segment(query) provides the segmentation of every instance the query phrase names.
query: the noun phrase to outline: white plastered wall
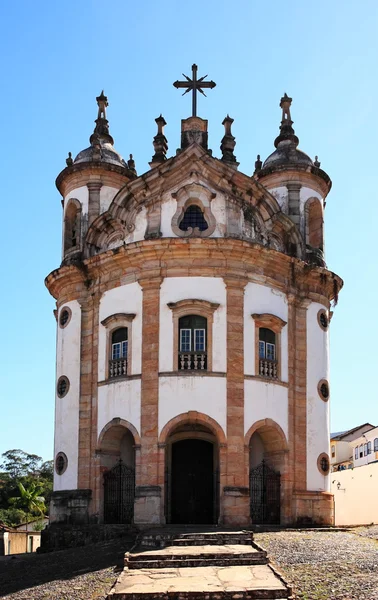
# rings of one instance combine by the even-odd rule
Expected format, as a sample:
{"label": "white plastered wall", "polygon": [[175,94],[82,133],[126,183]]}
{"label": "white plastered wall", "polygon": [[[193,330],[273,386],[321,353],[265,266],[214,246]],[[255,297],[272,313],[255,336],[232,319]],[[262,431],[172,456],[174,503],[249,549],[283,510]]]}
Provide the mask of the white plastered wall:
{"label": "white plastered wall", "polygon": [[75,300],[69,302],[60,308],[58,318],[62,309],[66,305],[72,312],[71,319],[65,328],[57,327],[57,351],[56,380],[61,376],[66,376],[70,383],[68,393],[61,399],[56,394],[55,409],[55,423],[54,460],[58,452],[64,452],[68,460],[68,466],[63,474],[59,475],[54,471],[54,491],[73,489],[77,489],[78,455],[79,420],[80,374],[81,315],[81,308],[79,303]]}
{"label": "white plastered wall", "polygon": [[98,435],[100,434],[104,426],[114,418],[120,418],[128,421],[135,427],[140,435],[141,403],[141,379],[129,380],[118,381],[103,385],[98,388]]}
{"label": "white plastered wall", "polygon": [[318,311],[325,308],[321,303],[312,302],[307,308],[307,490],[312,491],[329,491],[329,484],[330,478],[321,474],[317,466],[317,460],[320,454],[325,453],[330,454],[329,407],[329,402],[325,402],[320,398],[317,387],[320,380],[325,379],[329,382],[329,359],[328,334],[319,325],[317,317]]}
{"label": "white plastered wall", "polygon": [[286,214],[288,213],[288,191],[286,186],[279,186],[272,188],[268,188],[270,192],[277,201],[282,211]]}
{"label": "white plastered wall", "polygon": [[175,377],[160,377],[159,382],[159,415],[158,419],[159,427],[159,434],[164,426],[173,418],[183,413],[190,411],[197,411],[207,415],[214,419],[222,428],[226,435],[227,419],[226,377],[187,376]]}
{"label": "white plastered wall", "polygon": [[[245,288],[244,301],[244,368],[245,374],[252,375],[256,375],[255,370],[255,322],[251,315],[268,313],[276,316],[287,322],[288,318],[287,296],[281,292],[270,287],[255,283],[249,282]],[[281,354],[280,358],[281,368],[281,380],[288,383],[288,328],[286,324],[282,329],[281,334]]]}
{"label": "white plastered wall", "polygon": [[109,207],[116,194],[119,190],[116,188],[108,186],[103,185],[101,188],[100,193],[100,214],[101,214],[106,211]]}
{"label": "white plastered wall", "polygon": [[226,372],[226,366],[226,291],[225,284],[222,278],[202,277],[166,277],[161,285],[160,298],[160,331],[159,354],[159,371],[164,372],[176,370],[173,364],[173,318],[172,311],[166,304],[188,299],[199,299],[217,303],[221,305],[214,311],[213,326],[213,347],[212,370],[216,372]]}
{"label": "white plastered wall", "polygon": [[125,242],[127,244],[139,241],[144,240],[147,227],[147,209],[143,206],[136,215],[135,219],[134,228],[132,232],[128,234],[125,238]]}
{"label": "white plastered wall", "polygon": [[174,215],[177,209],[177,201],[169,194],[164,194],[161,206],[161,229],[162,237],[176,237],[173,233],[171,223]]}
{"label": "white plastered wall", "polygon": [[263,419],[269,418],[276,422],[282,428],[288,440],[288,390],[286,387],[269,382],[265,382],[256,380],[245,380],[244,387],[244,433],[246,434],[252,425],[256,422]]}
{"label": "white plastered wall", "polygon": [[142,290],[139,283],[135,282],[106,291],[101,298],[100,302],[99,317],[99,343],[98,366],[98,380],[103,381],[106,376],[106,327],[101,324],[104,319],[117,313],[131,313],[136,315],[132,322],[131,357],[131,375],[137,374],[141,374],[141,353],[142,331]]}

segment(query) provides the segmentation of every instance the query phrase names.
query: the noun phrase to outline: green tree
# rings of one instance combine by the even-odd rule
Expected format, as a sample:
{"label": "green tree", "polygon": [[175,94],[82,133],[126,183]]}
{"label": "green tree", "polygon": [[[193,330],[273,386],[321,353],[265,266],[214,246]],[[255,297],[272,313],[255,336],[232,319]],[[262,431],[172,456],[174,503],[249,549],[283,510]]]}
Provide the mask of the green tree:
{"label": "green tree", "polygon": [[26,522],[27,516],[23,510],[12,507],[14,508],[0,509],[0,522],[2,522],[8,526],[13,527]]}
{"label": "green tree", "polygon": [[27,453],[19,449],[11,449],[2,454],[3,461],[0,465],[0,469],[2,470],[12,478],[17,479],[28,475],[37,473],[41,467],[42,459],[40,456]]}
{"label": "green tree", "polygon": [[31,482],[26,489],[20,481],[18,484],[20,495],[15,497],[9,498],[9,504],[26,512],[27,518],[27,524],[29,521],[29,515],[39,515],[43,516],[46,512],[45,499],[41,494],[43,492],[43,488],[38,484]]}

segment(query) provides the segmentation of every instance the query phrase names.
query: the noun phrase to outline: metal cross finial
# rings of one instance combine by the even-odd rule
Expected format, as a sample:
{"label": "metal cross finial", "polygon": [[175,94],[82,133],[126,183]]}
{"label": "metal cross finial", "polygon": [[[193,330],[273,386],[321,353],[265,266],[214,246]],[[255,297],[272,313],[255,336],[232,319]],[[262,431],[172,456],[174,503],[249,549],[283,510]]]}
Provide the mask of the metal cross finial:
{"label": "metal cross finial", "polygon": [[192,64],[192,80],[184,74],[183,75],[187,81],[177,81],[173,83],[174,87],[179,88],[187,88],[183,94],[184,95],[190,91],[192,91],[192,116],[197,116],[197,91],[206,96],[202,88],[214,88],[216,85],[216,83],[212,81],[203,81],[208,76],[206,75],[197,80],[197,72],[198,68],[196,64]]}

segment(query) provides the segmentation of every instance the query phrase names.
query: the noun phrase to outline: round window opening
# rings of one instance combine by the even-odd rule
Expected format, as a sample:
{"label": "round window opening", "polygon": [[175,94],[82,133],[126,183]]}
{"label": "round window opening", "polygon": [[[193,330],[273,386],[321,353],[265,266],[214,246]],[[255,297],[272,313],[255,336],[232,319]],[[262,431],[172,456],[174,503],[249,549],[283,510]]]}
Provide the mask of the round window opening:
{"label": "round window opening", "polygon": [[320,466],[323,473],[328,473],[329,469],[329,462],[327,457],[323,456],[320,461]]}
{"label": "round window opening", "polygon": [[66,454],[62,452],[59,452],[56,457],[55,464],[55,468],[56,472],[58,475],[62,475],[65,471],[67,469],[68,461]]}
{"label": "round window opening", "polygon": [[69,389],[69,381],[67,377],[63,376],[58,379],[57,386],[57,393],[60,398],[64,397],[67,393]]}
{"label": "round window opening", "polygon": [[327,331],[329,324],[329,319],[326,311],[322,309],[318,312],[317,318],[318,316],[318,322],[321,328],[325,331]]}
{"label": "round window opening", "polygon": [[330,396],[329,385],[327,381],[323,379],[318,384],[318,392],[320,397],[323,401],[327,402]]}
{"label": "round window opening", "polygon": [[59,324],[61,328],[63,328],[67,326],[71,318],[71,311],[68,307],[64,307],[60,312],[59,320]]}
{"label": "round window opening", "polygon": [[328,386],[326,383],[323,383],[320,388],[321,394],[322,395],[324,399],[328,399],[329,395],[329,391]]}

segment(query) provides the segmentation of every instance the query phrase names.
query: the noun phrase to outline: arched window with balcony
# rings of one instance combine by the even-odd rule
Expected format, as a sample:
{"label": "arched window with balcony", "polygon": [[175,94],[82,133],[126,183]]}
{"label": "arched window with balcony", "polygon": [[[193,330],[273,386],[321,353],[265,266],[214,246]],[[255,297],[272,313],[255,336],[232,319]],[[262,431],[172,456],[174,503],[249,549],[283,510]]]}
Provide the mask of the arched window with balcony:
{"label": "arched window with balcony", "polygon": [[277,365],[276,342],[276,334],[272,330],[262,327],[259,330],[259,374],[263,376],[269,376],[277,379]]}
{"label": "arched window with balcony", "polygon": [[253,314],[251,315],[255,322],[255,372],[257,376],[273,380],[279,380],[281,376],[281,333],[283,328],[287,323],[277,316],[267,313],[263,314]]}
{"label": "arched window with balcony", "polygon": [[199,315],[187,315],[179,318],[179,345],[178,370],[207,370],[207,319]]}
{"label": "arched window with balcony", "polygon": [[128,327],[120,327],[112,332],[111,339],[111,351],[109,363],[109,377],[112,378],[122,376],[126,376],[128,372]]}

